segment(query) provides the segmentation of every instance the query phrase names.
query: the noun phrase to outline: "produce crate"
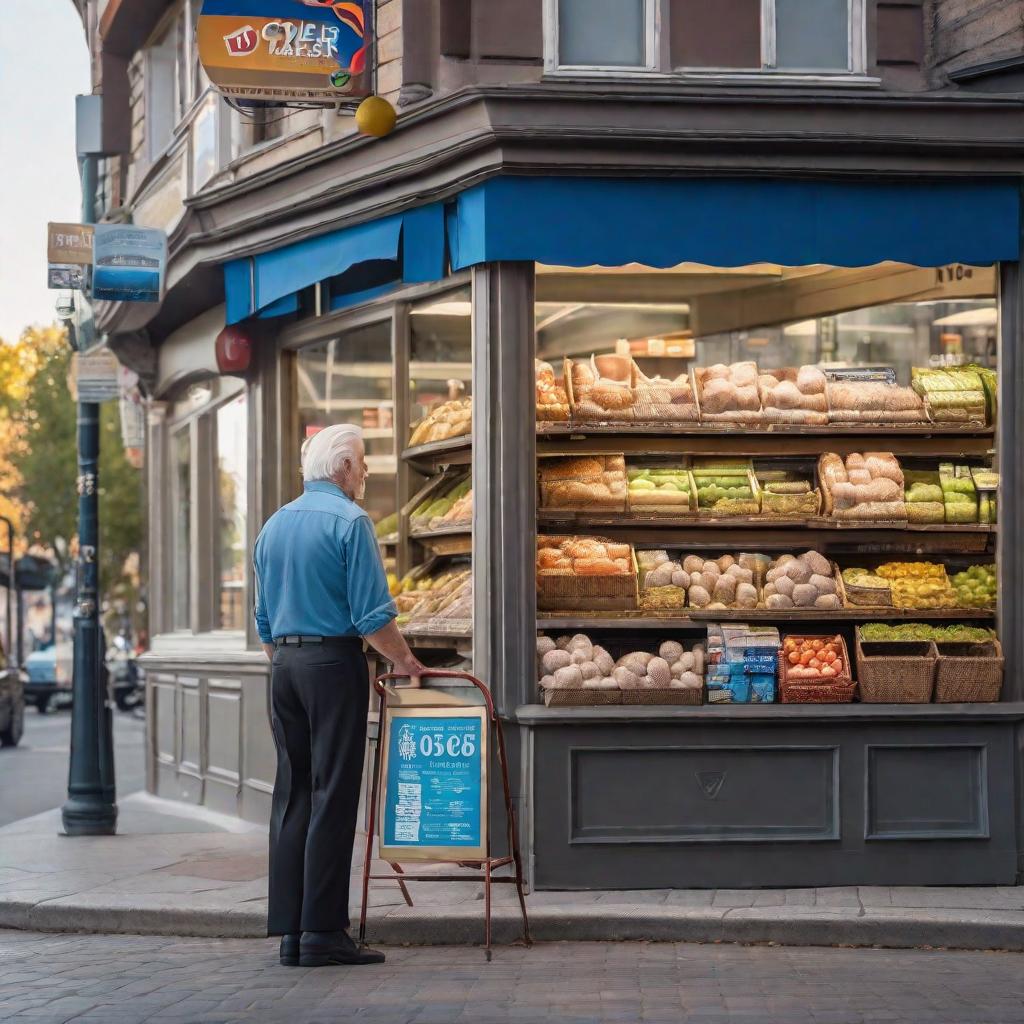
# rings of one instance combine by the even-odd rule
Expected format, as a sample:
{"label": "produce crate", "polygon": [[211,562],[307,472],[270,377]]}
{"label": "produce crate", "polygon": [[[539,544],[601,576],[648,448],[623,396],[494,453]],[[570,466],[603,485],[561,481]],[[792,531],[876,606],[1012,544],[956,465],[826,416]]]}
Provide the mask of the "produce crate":
{"label": "produce crate", "polygon": [[623,705],[688,705],[692,706],[704,704],[704,686],[700,688],[687,689],[679,688],[653,689],[630,689],[621,691]]}
{"label": "produce crate", "polygon": [[[843,673],[833,678],[823,678],[819,681],[806,678],[789,680],[788,675],[789,664],[784,651],[780,649],[778,656],[779,697],[781,703],[851,703],[857,688],[852,678],[850,658],[844,639],[840,636],[841,657],[844,666]],[[788,634],[783,641],[792,637],[798,641],[819,639],[833,641],[835,636],[803,635]]]}
{"label": "produce crate", "polygon": [[547,707],[613,706],[622,704],[623,691],[618,690],[575,689],[543,689],[544,702]]}
{"label": "produce crate", "polygon": [[[761,509],[760,487],[749,464],[744,473],[719,472],[694,465],[689,472],[690,488],[698,518],[708,520],[732,519],[748,516],[759,516]],[[698,478],[715,477],[726,479],[735,479],[737,485],[745,484],[752,492],[753,498],[724,499],[715,506],[709,507],[701,505],[698,490]]]}
{"label": "produce crate", "polygon": [[[537,570],[537,606],[539,611],[625,611],[636,610],[639,604],[638,581],[639,574],[634,550],[630,547],[631,573],[606,576],[591,576],[574,574],[563,571],[553,571]],[[604,542],[605,538],[594,538]]]}
{"label": "produce crate", "polygon": [[935,645],[938,656],[935,679],[935,701],[941,703],[978,703],[997,702],[1000,696],[1004,673],[1004,660],[1000,643],[994,640],[988,643],[969,644],[955,643],[941,643]]}
{"label": "produce crate", "polygon": [[760,394],[758,390],[758,410],[735,411],[720,413],[707,413],[702,404],[703,387],[708,368],[691,367],[691,382],[699,413],[699,418],[701,423],[728,425],[739,427],[747,427],[765,422],[760,404]]}
{"label": "produce crate", "polygon": [[[563,362],[565,383],[570,409],[570,420],[574,423],[612,423],[635,422],[633,404],[636,398],[631,385],[632,373],[629,382],[609,386],[620,387],[629,394],[629,404],[620,409],[606,409],[589,399],[586,394],[578,394],[572,378],[573,361],[566,357]],[[593,356],[591,362],[594,369]]]}
{"label": "produce crate", "polygon": [[[689,474],[689,457],[677,457],[675,466],[668,466],[663,462],[650,462],[630,460],[626,465],[628,507],[631,515],[639,517],[653,517],[692,518],[696,516],[697,501],[693,492]],[[685,483],[687,501],[685,508],[681,502],[658,502],[656,499],[660,492],[656,490],[650,491],[634,491],[629,488],[629,475],[630,471],[662,470],[674,469],[680,481]],[[648,495],[653,500],[646,500]]]}
{"label": "produce crate", "polygon": [[635,360],[631,360],[632,366],[632,383],[634,399],[633,411],[636,422],[653,423],[696,423],[700,417],[691,375],[684,375],[685,386],[674,380],[651,381],[641,372]]}
{"label": "produce crate", "polygon": [[857,674],[862,703],[930,703],[934,690],[937,652],[932,641],[863,641],[858,627],[856,637]]}
{"label": "produce crate", "polygon": [[[538,472],[541,510],[576,512],[625,512],[627,507],[627,486],[624,455],[618,454],[604,455],[599,454],[589,456],[548,458],[540,460]],[[613,490],[606,475],[610,473],[622,474],[620,492]],[[580,475],[554,475],[570,464],[576,468]],[[611,493],[606,496],[598,495],[594,489],[596,485],[603,485]],[[592,471],[584,474],[585,468]]]}

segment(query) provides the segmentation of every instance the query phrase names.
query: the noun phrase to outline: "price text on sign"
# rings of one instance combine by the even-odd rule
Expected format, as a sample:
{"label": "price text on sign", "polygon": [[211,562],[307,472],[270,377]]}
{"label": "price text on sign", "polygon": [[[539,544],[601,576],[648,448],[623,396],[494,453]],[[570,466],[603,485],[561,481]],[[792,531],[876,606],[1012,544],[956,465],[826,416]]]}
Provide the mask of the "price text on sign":
{"label": "price text on sign", "polygon": [[486,725],[482,709],[399,709],[389,711],[385,784],[382,788],[382,847],[398,856],[426,856],[443,860],[446,854],[468,858],[484,849],[485,807]]}

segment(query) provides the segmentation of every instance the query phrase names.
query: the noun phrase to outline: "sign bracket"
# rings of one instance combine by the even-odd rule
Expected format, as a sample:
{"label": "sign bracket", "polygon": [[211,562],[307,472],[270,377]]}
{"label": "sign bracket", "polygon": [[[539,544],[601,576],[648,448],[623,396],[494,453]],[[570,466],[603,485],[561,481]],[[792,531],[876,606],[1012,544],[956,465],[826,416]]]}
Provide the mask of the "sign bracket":
{"label": "sign bracket", "polygon": [[[487,757],[494,751],[501,772],[506,818],[508,854],[502,857],[492,856],[489,813],[481,823],[484,834],[484,857],[461,859],[441,857],[427,858],[437,863],[455,863],[458,867],[483,871],[485,907],[485,952],[488,962],[492,957],[492,885],[505,883],[516,885],[523,924],[523,940],[527,946],[532,944],[524,892],[523,875],[514,810],[512,804],[506,753],[501,722],[488,687],[470,674],[451,671],[425,672],[423,678],[460,678],[472,683],[481,693],[484,700],[489,737],[493,742],[487,743]],[[374,687],[380,698],[379,736],[374,764],[362,880],[362,897],[359,936],[360,945],[365,942],[370,880],[391,880],[398,884],[408,906],[414,906],[406,882],[480,882],[479,874],[412,875],[405,872],[399,863],[387,860],[393,874],[372,874],[374,838],[382,827],[378,811],[381,794],[387,792],[388,710],[388,681],[406,677],[386,673],[375,680]],[[511,866],[514,873],[496,877],[494,871]],[[454,710],[450,704],[436,706],[431,709],[440,713]],[[488,773],[485,760],[481,765],[483,785],[487,784]],[[417,705],[418,709],[430,709],[431,705]]]}

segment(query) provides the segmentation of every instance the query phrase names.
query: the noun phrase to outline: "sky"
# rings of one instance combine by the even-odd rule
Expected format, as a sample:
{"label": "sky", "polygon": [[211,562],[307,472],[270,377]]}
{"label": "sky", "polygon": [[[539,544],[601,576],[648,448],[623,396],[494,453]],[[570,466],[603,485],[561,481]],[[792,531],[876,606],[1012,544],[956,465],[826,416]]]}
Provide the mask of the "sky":
{"label": "sky", "polygon": [[54,303],[58,293],[47,289],[46,233],[47,221],[80,221],[80,195],[74,136],[75,95],[91,91],[87,48],[82,26],[71,0],[1,0],[6,24],[31,27],[25,31],[7,32],[0,47],[0,109],[5,112],[0,141],[0,339],[12,343],[27,326],[54,322]]}

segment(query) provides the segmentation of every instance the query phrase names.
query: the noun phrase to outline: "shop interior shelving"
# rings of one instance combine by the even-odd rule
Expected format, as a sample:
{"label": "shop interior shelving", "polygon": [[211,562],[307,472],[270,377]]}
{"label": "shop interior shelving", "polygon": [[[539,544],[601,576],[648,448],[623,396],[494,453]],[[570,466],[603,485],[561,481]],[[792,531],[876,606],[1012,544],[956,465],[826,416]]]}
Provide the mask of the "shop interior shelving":
{"label": "shop interior shelving", "polygon": [[[785,518],[766,515],[715,518],[693,514],[678,516],[601,512],[593,514],[538,508],[538,533],[551,535],[594,534],[644,547],[662,546],[690,551],[763,551],[767,553],[816,549],[831,557],[850,556],[851,560],[948,556],[970,561],[993,560],[998,525],[969,525],[837,522],[822,516]],[[976,460],[992,456],[996,437],[992,427],[925,424],[863,427],[856,425],[800,426],[793,425],[613,424],[537,424],[537,462],[549,457],[623,453],[628,459],[656,456],[816,457],[825,452],[888,451],[901,458]],[[537,631],[637,632],[675,630],[701,632],[709,622],[734,621],[827,626],[834,621],[851,627],[862,622],[973,622],[980,625],[995,624],[996,609],[900,609],[881,607],[849,607],[838,610],[697,609],[615,612],[538,612]]]}

